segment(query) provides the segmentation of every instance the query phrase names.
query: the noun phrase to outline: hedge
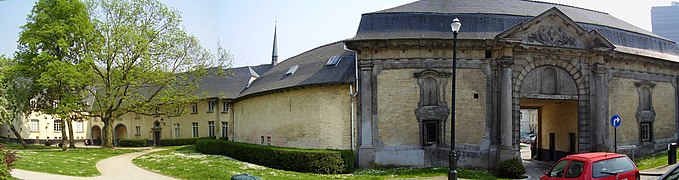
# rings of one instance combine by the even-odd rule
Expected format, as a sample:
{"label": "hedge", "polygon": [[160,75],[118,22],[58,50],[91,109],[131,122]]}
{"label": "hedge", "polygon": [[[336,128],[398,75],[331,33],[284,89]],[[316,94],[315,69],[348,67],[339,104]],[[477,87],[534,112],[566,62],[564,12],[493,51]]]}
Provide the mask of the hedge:
{"label": "hedge", "polygon": [[302,149],[267,146],[220,140],[202,139],[196,142],[196,151],[206,154],[224,155],[239,160],[269,167],[277,169],[302,172],[325,174],[349,173],[354,167],[355,156],[352,150],[322,150]]}
{"label": "hedge", "polygon": [[159,145],[162,146],[175,146],[188,145],[192,145],[196,144],[196,140],[201,139],[215,139],[215,137],[200,137],[198,138],[186,138],[168,139],[160,139],[159,141]]}
{"label": "hedge", "polygon": [[118,146],[123,147],[144,147],[148,146],[148,141],[147,139],[139,138],[132,138],[128,139],[119,139],[118,142]]}

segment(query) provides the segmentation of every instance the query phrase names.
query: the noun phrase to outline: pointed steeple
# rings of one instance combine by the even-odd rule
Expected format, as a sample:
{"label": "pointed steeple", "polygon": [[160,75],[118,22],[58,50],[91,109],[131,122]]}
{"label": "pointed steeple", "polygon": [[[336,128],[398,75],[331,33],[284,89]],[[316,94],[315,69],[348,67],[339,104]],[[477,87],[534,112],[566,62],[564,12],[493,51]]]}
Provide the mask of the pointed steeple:
{"label": "pointed steeple", "polygon": [[271,63],[274,67],[278,62],[277,45],[277,39],[276,35],[277,25],[277,21],[275,24],[274,34],[273,43],[272,57],[272,61]]}

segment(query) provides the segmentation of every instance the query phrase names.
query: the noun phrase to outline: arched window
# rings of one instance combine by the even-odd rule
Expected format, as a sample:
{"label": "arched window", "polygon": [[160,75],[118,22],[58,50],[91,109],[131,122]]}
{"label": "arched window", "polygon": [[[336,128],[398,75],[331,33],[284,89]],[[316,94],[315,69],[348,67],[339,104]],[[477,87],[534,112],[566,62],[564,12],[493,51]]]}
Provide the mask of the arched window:
{"label": "arched window", "polygon": [[642,86],[640,96],[641,94],[640,101],[640,110],[651,110],[651,96],[650,89],[647,87],[643,87]]}
{"label": "arched window", "polygon": [[431,77],[428,77],[424,79],[424,83],[422,88],[423,92],[423,105],[428,106],[434,106],[438,105],[438,92],[437,83],[435,79]]}

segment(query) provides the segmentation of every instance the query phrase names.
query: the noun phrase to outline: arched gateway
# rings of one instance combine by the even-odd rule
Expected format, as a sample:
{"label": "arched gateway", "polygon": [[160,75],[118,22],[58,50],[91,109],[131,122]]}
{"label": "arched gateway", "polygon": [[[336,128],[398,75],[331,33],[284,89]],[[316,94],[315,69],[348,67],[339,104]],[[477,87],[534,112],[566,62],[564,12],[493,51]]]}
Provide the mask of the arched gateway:
{"label": "arched gateway", "polygon": [[[540,2],[512,0],[426,0],[363,15],[356,36],[344,42],[348,48],[357,52],[357,70],[359,91],[357,121],[357,155],[359,167],[386,166],[447,166],[451,147],[455,147],[458,167],[476,167],[495,169],[499,161],[520,157],[521,108],[536,109],[538,119],[533,127],[537,135],[537,157],[541,160],[555,160],[568,154],[595,151],[613,151],[612,130],[607,121],[611,114],[620,114],[630,121],[617,131],[625,132],[618,142],[639,147],[631,151],[638,153],[658,151],[663,144],[676,140],[678,122],[677,73],[673,68],[679,68],[679,51],[675,43],[624,23],[605,13],[580,8]],[[456,17],[463,24],[455,41],[449,25]],[[453,59],[453,42],[457,42],[456,55]],[[456,74],[451,74],[452,63],[456,64]],[[453,100],[455,104],[455,111],[449,111]],[[663,110],[653,104],[663,104]],[[453,145],[451,133],[456,133]],[[456,117],[453,125],[451,116]]]}

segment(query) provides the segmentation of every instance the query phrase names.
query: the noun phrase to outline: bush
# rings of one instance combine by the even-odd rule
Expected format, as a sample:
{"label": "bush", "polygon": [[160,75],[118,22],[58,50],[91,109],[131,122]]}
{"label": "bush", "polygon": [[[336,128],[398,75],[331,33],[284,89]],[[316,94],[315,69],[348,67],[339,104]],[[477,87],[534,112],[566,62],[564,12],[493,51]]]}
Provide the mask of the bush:
{"label": "bush", "polygon": [[192,145],[196,144],[196,140],[201,139],[214,139],[217,137],[200,137],[196,138],[186,138],[168,139],[160,139],[158,145],[163,146],[175,146],[188,145]]}
{"label": "bush", "polygon": [[132,138],[128,139],[119,139],[118,142],[118,146],[123,147],[144,147],[148,146],[148,141],[147,139],[139,138]]}
{"label": "bush", "polygon": [[47,141],[43,144],[46,146],[50,146],[53,144],[51,142]]}
{"label": "bush", "polygon": [[220,140],[213,140],[201,139],[196,142],[196,150],[201,153],[208,154],[225,155],[243,161],[278,169],[293,171],[326,174],[335,174],[345,172],[349,172],[353,169],[355,156],[352,150],[321,150],[301,149],[266,146]]}
{"label": "bush", "polygon": [[508,178],[521,178],[527,171],[523,165],[522,166],[521,160],[517,158],[512,158],[514,159],[505,160],[500,162],[498,168],[498,172],[501,177]]}
{"label": "bush", "polygon": [[13,162],[17,159],[16,155],[16,151],[2,150],[3,147],[4,149],[4,145],[0,144],[0,155],[0,179],[13,179],[10,173],[11,168],[12,170]]}

